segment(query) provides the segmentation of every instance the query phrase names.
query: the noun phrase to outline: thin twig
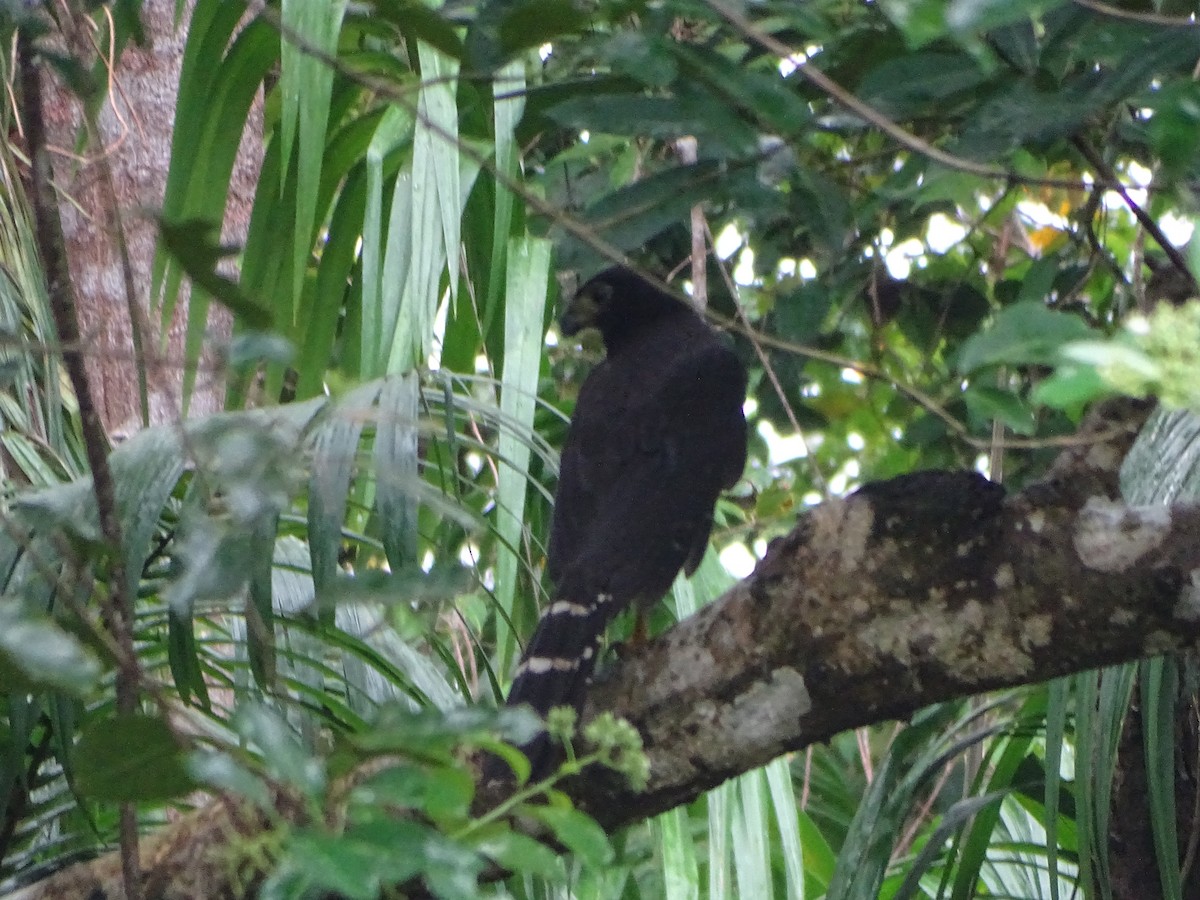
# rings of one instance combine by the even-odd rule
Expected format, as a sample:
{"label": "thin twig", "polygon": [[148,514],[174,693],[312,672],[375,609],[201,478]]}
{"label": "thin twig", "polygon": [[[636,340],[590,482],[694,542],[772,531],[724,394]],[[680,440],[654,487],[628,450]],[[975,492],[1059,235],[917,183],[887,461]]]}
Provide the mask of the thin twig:
{"label": "thin twig", "polygon": [[[782,407],[795,434],[799,437],[805,452],[805,465],[809,470],[815,485],[827,500],[830,496],[828,484],[809,446],[808,439],[800,424],[782,383],[755,333],[746,335]],[[734,299],[736,313],[739,320],[745,324],[749,331],[749,323],[744,310],[737,298],[738,292],[726,265],[718,259],[718,264],[726,289]],[[704,232],[710,244],[715,244],[711,230],[706,219],[704,219]]]}
{"label": "thin twig", "polygon": [[1194,16],[1185,18],[1145,12],[1138,12],[1119,8],[1097,0],[1074,0],[1075,5],[1105,16],[1145,24],[1176,28],[1193,28],[1200,27],[1200,23]]}
{"label": "thin twig", "polygon": [[1095,149],[1081,138],[1077,136],[1072,138],[1071,142],[1085,159],[1113,188],[1145,231],[1162,249],[1174,268],[1189,279],[1195,287],[1196,281],[1184,256],[1167,238],[1153,218],[1132,198],[1125,186],[1116,180],[1112,170]]}
{"label": "thin twig", "polygon": [[[138,709],[140,673],[132,636],[133,607],[125,566],[120,522],[116,510],[115,489],[107,458],[107,438],[92,396],[83,353],[69,350],[62,355],[77,401],[87,458],[91,472],[101,531],[109,550],[109,594],[101,601],[104,618],[117,646],[116,702],[119,713],[129,716]],[[30,195],[33,208],[38,248],[47,281],[47,294],[60,341],[67,345],[79,343],[80,336],[73,288],[65,251],[65,242],[55,194],[51,186],[51,164],[47,146],[40,77],[31,36],[24,28],[18,36],[18,60],[21,82],[25,131],[31,163]],[[136,808],[131,802],[120,806],[120,843],[125,891],[129,900],[141,900],[141,880]]]}

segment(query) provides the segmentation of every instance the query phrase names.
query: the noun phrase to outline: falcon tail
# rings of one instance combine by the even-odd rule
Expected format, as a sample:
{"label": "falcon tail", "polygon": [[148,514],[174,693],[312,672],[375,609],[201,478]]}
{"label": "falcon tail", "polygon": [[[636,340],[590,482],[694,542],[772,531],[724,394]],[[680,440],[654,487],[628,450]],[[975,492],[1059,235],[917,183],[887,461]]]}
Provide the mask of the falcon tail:
{"label": "falcon tail", "polygon": [[[602,594],[589,603],[578,603],[560,599],[553,602],[544,612],[522,658],[507,700],[509,706],[527,704],[543,718],[554,707],[568,706],[580,713],[594,667],[598,646],[611,612],[617,611],[608,595]],[[557,760],[545,731],[520,748],[530,760],[533,780],[547,777]],[[492,771],[489,775],[495,778],[499,773]]]}

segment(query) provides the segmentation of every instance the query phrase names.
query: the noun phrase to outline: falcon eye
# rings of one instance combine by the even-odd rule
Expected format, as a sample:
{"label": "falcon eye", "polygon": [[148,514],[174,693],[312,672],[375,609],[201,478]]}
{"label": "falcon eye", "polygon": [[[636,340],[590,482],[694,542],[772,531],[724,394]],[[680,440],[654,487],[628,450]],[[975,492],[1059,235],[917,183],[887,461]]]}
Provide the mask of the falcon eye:
{"label": "falcon eye", "polygon": [[614,291],[612,285],[601,282],[594,285],[589,292],[596,305],[602,307],[607,306],[613,297]]}

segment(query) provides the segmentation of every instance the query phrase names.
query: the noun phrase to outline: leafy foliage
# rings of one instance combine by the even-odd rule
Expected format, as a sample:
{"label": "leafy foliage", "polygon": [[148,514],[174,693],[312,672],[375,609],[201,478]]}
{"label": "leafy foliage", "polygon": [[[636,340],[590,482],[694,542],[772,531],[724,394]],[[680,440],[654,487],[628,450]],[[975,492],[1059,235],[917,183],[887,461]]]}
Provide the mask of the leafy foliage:
{"label": "leafy foliage", "polygon": [[[0,529],[0,877],[104,844],[116,831],[115,800],[137,800],[147,826],[197,782],[269,809],[278,790],[298,799],[298,822],[280,823],[266,848],[247,847],[248,884],[269,869],[261,895],[374,897],[386,886],[420,877],[435,894],[475,897],[480,890],[535,895],[532,879],[571,880],[576,896],[1104,896],[1114,867],[1108,853],[1109,800],[1130,696],[1143,709],[1162,896],[1184,896],[1179,834],[1175,834],[1172,708],[1187,685],[1171,662],[1086,676],[930,711],[902,728],[879,726],[777,762],[615,839],[553,801],[525,811],[575,854],[568,863],[499,818],[472,819],[464,748],[494,744],[500,721],[467,704],[500,696],[543,595],[542,560],[559,443],[590,349],[561,347],[551,322],[557,291],[551,268],[589,273],[631,254],[645,268],[675,274],[707,242],[689,282],[753,369],[751,463],[741,486],[720,506],[716,551],[745,566],[800,510],[876,478],[927,467],[982,467],[1016,487],[1042,473],[1087,403],[1112,388],[1168,396],[1194,409],[1194,308],[1171,306],[1196,293],[1186,240],[1195,211],[1198,29],[1173,8],[1060,1],[881,0],[877,4],[574,3],[485,1],[439,7],[393,0],[271,2],[249,22],[245,4],[197,0],[188,23],[159,246],[151,282],[156,322],[169,323],[190,284],[185,391],[191,391],[204,349],[207,306],[233,309],[238,327],[224,352],[230,412],[183,426],[147,429],[112,453],[124,547],[102,547],[72,399],[63,395],[36,251],[14,160],[5,155],[0,209],[0,413],[5,527]],[[143,712],[135,722],[114,713],[114,660],[102,615],[112,565],[123,565],[134,586]],[[216,240],[240,138],[261,89],[265,152],[234,280]],[[712,552],[693,582],[679,585],[655,627],[691,612],[731,582]],[[1162,425],[1144,435],[1137,457],[1190,472],[1190,443]],[[355,762],[386,757],[398,761],[350,788],[343,819],[323,815]],[[76,90],[91,99],[104,61],[46,57]],[[138,36],[135,2],[117,3],[113,37],[117,47]],[[1131,313],[1169,320],[1149,342],[1126,336]],[[490,858],[516,874],[502,886],[480,887]],[[138,735],[139,755],[120,758],[120,737]],[[1165,472],[1131,476],[1131,497]]]}

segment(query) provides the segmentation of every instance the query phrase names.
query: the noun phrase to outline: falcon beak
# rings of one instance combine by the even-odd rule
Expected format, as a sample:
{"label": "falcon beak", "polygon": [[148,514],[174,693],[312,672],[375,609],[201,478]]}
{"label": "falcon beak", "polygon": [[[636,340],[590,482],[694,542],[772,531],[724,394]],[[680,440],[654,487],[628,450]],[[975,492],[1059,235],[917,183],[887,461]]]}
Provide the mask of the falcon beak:
{"label": "falcon beak", "polygon": [[563,335],[572,336],[589,327],[595,327],[601,306],[600,299],[594,294],[592,286],[585,286],[571,299],[559,320],[560,328]]}

